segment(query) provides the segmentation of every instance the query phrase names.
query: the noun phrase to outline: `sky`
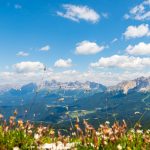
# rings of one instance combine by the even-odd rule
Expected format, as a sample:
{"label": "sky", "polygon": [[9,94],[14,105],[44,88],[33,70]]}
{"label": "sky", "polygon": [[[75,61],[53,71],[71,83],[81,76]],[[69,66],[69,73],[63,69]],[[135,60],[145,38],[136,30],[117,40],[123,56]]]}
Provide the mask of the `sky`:
{"label": "sky", "polygon": [[53,79],[64,82],[69,81],[93,81],[107,85],[114,85],[124,80],[130,80],[142,76],[150,76],[150,0],[123,0],[119,1],[113,0],[44,0],[1,0],[0,3],[0,85],[8,85],[6,84],[20,85],[31,82],[39,82],[43,80],[51,80]]}

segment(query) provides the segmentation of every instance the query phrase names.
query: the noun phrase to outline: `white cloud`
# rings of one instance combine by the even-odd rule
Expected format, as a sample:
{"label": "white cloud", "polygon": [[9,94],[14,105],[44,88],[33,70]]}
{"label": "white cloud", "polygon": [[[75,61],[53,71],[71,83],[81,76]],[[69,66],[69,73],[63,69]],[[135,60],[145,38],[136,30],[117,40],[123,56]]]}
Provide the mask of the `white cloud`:
{"label": "white cloud", "polygon": [[24,57],[29,56],[29,54],[25,52],[21,51],[16,54],[16,55],[20,57]]}
{"label": "white cloud", "polygon": [[98,62],[92,63],[89,65],[92,67],[102,68],[106,67],[110,68],[115,67],[126,69],[141,69],[146,67],[150,67],[150,57],[143,58],[130,56],[120,55],[114,55],[110,57],[103,57],[98,60]]}
{"label": "white cloud", "polygon": [[50,49],[50,47],[51,46],[47,45],[45,46],[41,48],[40,47],[40,51],[49,51]]}
{"label": "white cloud", "polygon": [[57,14],[58,15],[65,18],[78,22],[81,20],[89,21],[90,22],[95,23],[99,21],[100,17],[100,15],[92,9],[86,6],[80,6],[68,4],[64,4],[63,7],[64,8],[66,12],[62,12],[58,11]]}
{"label": "white cloud", "polygon": [[131,18],[137,20],[143,20],[141,21],[146,20],[150,20],[150,8],[149,10],[150,6],[150,0],[144,0],[143,2],[138,5],[137,5],[130,10],[128,14],[125,14],[125,19],[127,19]]}
{"label": "white cloud", "polygon": [[92,81],[104,84],[105,85],[114,85],[124,80],[129,80],[134,79],[138,77],[145,76],[150,76],[150,71],[140,71],[138,72],[126,71],[115,73],[117,72],[107,72],[90,70],[90,71],[81,72],[74,70],[69,70],[62,72],[54,72],[50,70],[48,70],[43,76],[43,72],[28,72],[24,73],[10,72],[0,72],[0,88],[9,87],[18,87],[31,82],[35,82],[41,84],[43,84],[42,81],[48,80],[46,81],[53,80],[53,79],[59,81],[63,82],[74,81],[79,81],[83,82],[88,81]]}
{"label": "white cloud", "polygon": [[76,48],[75,52],[76,54],[85,55],[95,54],[101,51],[106,47],[102,46],[101,46],[94,42],[87,41],[83,41],[81,42],[76,44]]}
{"label": "white cloud", "polygon": [[138,43],[140,44],[134,45],[135,46],[130,45],[126,48],[126,52],[133,55],[150,55],[150,43],[147,44],[143,42]]}
{"label": "white cloud", "polygon": [[72,60],[71,59],[63,60],[65,59],[60,59],[56,61],[54,65],[56,67],[64,68],[69,67],[73,66],[72,65]]}
{"label": "white cloud", "polygon": [[43,71],[45,67],[43,63],[39,62],[34,62],[28,61],[26,62],[21,62],[14,65],[13,64],[13,68],[14,68],[16,72],[20,73],[35,72],[39,71]]}
{"label": "white cloud", "polygon": [[22,7],[23,6],[19,4],[15,4],[14,7],[16,9],[21,9]]}
{"label": "white cloud", "polygon": [[135,38],[146,36],[150,36],[150,32],[149,25],[147,24],[142,24],[138,26],[128,26],[128,27],[125,32],[124,35],[126,39]]}

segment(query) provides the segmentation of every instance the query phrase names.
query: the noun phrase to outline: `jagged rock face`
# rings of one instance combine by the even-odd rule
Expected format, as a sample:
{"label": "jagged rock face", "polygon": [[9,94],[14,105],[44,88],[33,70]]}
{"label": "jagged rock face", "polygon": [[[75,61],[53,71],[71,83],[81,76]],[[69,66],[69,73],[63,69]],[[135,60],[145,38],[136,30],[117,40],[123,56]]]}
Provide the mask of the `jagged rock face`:
{"label": "jagged rock face", "polygon": [[107,89],[104,85],[97,83],[88,81],[86,82],[81,82],[77,81],[73,82],[59,82],[55,80],[51,80],[53,81],[43,81],[43,83],[31,83],[24,85],[21,87],[16,88],[12,87],[10,87],[7,89],[8,86],[6,86],[3,88],[0,87],[0,93],[2,93],[8,91],[12,89],[16,90],[20,90],[25,93],[26,93],[38,90],[60,90],[58,89],[67,90],[88,90],[90,91],[95,90],[99,92],[107,91],[105,90]]}
{"label": "jagged rock face", "polygon": [[134,80],[128,81],[127,81],[120,83],[115,86],[110,87],[109,86],[108,91],[118,90],[122,90],[124,94],[126,94],[130,91],[128,90],[142,91],[142,92],[149,91],[150,91],[150,77],[141,77]]}
{"label": "jagged rock face", "polygon": [[124,83],[123,90],[126,95],[127,93],[129,92],[127,91],[136,87],[136,82],[134,81],[130,81],[128,82],[125,84]]}
{"label": "jagged rock face", "polygon": [[97,83],[88,81],[86,82],[81,82],[77,81],[73,82],[63,82],[65,83],[61,82],[58,82],[54,80],[50,81],[48,81],[44,82],[42,86],[40,87],[42,88],[53,89],[57,89],[61,88],[59,89],[72,90],[77,90],[82,89],[87,90],[91,90],[95,89],[93,90],[98,90],[102,91],[106,90],[106,87],[104,85]]}
{"label": "jagged rock face", "polygon": [[[136,80],[126,81],[122,82],[114,86],[108,87],[105,86],[101,84],[94,82],[87,81],[85,82],[81,82],[77,81],[73,82],[59,82],[55,80],[50,81],[46,81],[40,84],[31,83],[20,87],[21,90],[26,91],[32,91],[36,89],[36,88],[40,90],[46,89],[53,90],[59,89],[68,90],[96,90],[100,92],[106,91],[122,91],[126,94],[131,90],[137,91],[144,92],[150,91],[150,77],[142,77],[135,79]],[[11,89],[10,86],[7,85],[3,87],[0,86],[0,93],[2,93]],[[16,89],[18,88],[14,86],[11,88]]]}

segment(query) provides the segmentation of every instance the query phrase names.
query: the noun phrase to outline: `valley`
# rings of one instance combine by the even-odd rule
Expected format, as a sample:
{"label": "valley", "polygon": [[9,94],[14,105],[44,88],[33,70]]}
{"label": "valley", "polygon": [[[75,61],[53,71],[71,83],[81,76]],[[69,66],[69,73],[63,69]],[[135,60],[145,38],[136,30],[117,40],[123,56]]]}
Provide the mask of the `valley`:
{"label": "valley", "polygon": [[[81,120],[85,119],[92,123],[96,127],[98,127],[99,123],[107,121],[113,122],[116,120],[120,120],[124,119],[128,122],[129,126],[133,126],[144,112],[144,116],[141,120],[145,126],[145,127],[149,127],[148,119],[146,119],[150,117],[149,109],[150,111],[150,92],[146,90],[144,91],[140,89],[149,88],[149,78],[142,78],[144,77],[127,82],[120,83],[118,87],[117,85],[110,90],[110,86],[109,88],[100,84],[92,82],[80,83],[81,82],[64,83],[56,82],[58,81],[45,82],[39,89],[37,84],[32,83],[25,85],[19,89],[11,89],[0,94],[0,109],[2,114],[7,118],[12,115],[16,109],[18,113],[17,119],[29,120],[35,122],[42,122],[49,123],[60,126],[67,126],[69,121],[75,122],[77,117]],[[133,83],[134,81],[134,86],[128,83]],[[125,86],[125,92],[123,91]]]}

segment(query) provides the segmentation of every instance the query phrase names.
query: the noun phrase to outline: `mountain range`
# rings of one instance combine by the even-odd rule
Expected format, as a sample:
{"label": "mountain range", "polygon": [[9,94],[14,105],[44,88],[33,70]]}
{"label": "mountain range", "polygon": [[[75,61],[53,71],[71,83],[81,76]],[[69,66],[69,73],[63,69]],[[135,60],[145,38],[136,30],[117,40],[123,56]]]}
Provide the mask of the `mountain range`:
{"label": "mountain range", "polygon": [[7,91],[7,92],[10,90],[26,90],[31,92],[33,90],[50,90],[52,91],[61,89],[64,90],[77,90],[94,91],[102,92],[105,91],[118,91],[122,90],[126,95],[130,90],[141,91],[150,91],[150,77],[141,77],[133,80],[125,81],[124,81],[114,86],[106,86],[99,83],[87,81],[85,82],[81,82],[77,81],[73,82],[59,82],[55,80],[49,81],[44,81],[44,82],[40,84],[35,83],[31,83],[24,85],[21,87],[20,88],[16,86],[15,88],[14,85],[9,84],[1,86],[0,87],[0,92],[1,94]]}
{"label": "mountain range", "polygon": [[50,81],[45,81],[41,84],[33,83],[26,84],[19,88],[18,87],[12,88],[4,88],[0,87],[0,113],[4,114],[7,118],[14,113],[12,112],[17,109],[19,113],[17,117],[28,120],[49,122],[54,124],[68,125],[68,121],[70,120],[66,114],[69,114],[70,118],[74,121],[77,116],[82,119],[88,119],[92,121],[96,125],[94,118],[100,122],[105,121],[109,119],[110,121],[117,118],[119,120],[124,119],[124,118],[133,123],[137,120],[139,116],[135,115],[136,111],[141,116],[146,110],[144,122],[149,121],[146,119],[150,116],[148,112],[150,109],[150,77],[141,77],[136,79],[128,81],[124,81],[114,86],[107,87],[99,83],[91,82],[90,81],[84,82],[74,81],[76,82],[59,82],[54,80]]}
{"label": "mountain range", "polygon": [[131,90],[138,91],[144,91],[142,92],[150,91],[150,77],[142,77],[132,80],[128,81],[124,81],[114,86],[108,87],[108,91],[121,90],[126,94],[129,93],[127,92]]}

